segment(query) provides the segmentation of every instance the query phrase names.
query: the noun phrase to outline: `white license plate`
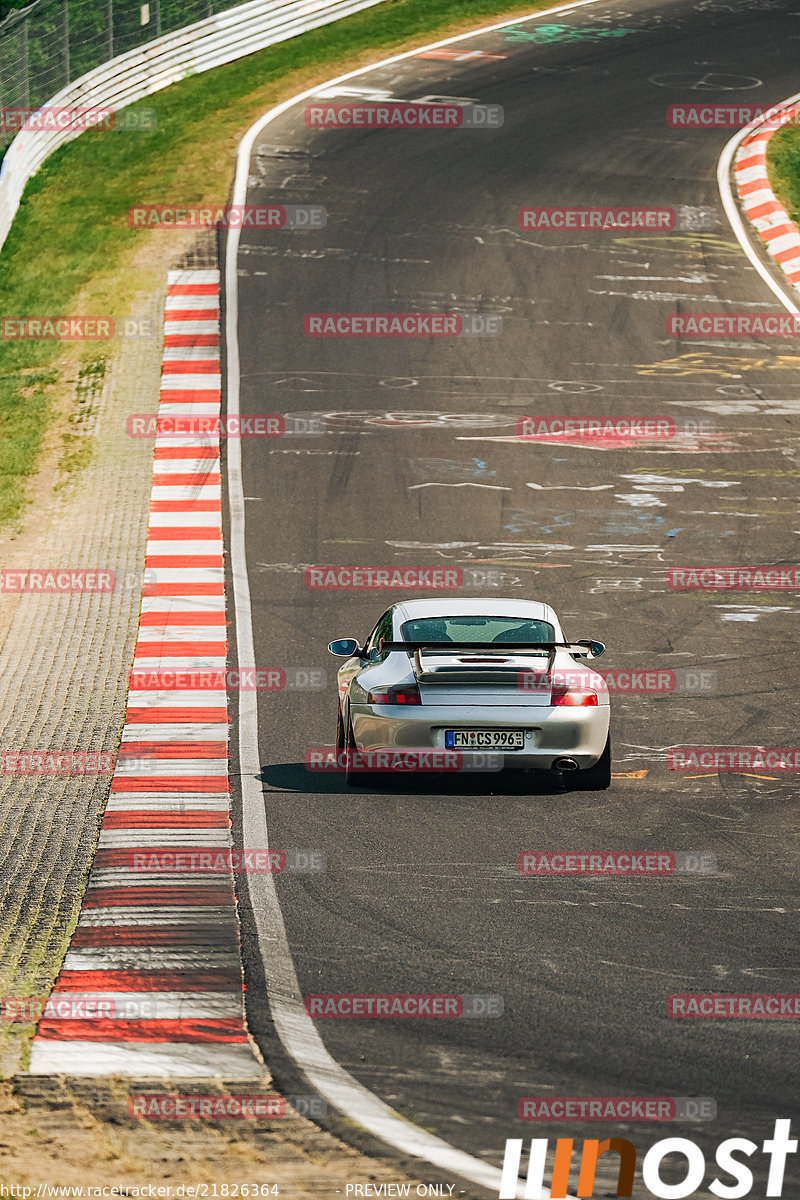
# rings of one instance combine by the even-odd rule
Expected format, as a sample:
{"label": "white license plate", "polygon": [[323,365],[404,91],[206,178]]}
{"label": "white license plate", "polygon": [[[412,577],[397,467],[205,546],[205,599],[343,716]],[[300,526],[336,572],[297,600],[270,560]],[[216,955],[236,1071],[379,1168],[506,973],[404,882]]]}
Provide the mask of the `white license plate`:
{"label": "white license plate", "polygon": [[518,750],[524,748],[524,731],[495,729],[486,730],[462,729],[460,730],[445,730],[445,746],[449,749],[477,749]]}

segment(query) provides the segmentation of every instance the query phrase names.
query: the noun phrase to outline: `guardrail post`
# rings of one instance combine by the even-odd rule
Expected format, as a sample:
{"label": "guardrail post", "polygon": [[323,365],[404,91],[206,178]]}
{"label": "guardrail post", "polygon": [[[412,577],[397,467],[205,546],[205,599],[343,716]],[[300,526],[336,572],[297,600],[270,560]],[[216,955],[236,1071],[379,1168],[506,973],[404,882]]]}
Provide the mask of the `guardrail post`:
{"label": "guardrail post", "polygon": [[30,99],[29,59],[28,50],[28,20],[27,15],[20,24],[20,66],[22,82],[22,97],[21,101],[22,107],[28,108]]}
{"label": "guardrail post", "polygon": [[70,64],[69,25],[69,19],[68,0],[62,0],[61,7],[61,21],[62,63],[64,75],[64,87],[71,83]]}

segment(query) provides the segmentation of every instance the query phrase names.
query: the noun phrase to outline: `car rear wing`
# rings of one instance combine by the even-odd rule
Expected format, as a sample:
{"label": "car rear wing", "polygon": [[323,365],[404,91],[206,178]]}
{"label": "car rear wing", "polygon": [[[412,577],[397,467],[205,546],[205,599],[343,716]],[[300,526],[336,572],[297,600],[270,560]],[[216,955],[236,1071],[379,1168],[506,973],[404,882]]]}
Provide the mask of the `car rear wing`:
{"label": "car rear wing", "polygon": [[[514,642],[496,643],[474,642],[392,641],[380,638],[379,651],[401,651],[413,656],[416,674],[420,678],[431,678],[437,675],[442,676],[442,671],[426,671],[422,662],[423,654],[430,654],[459,656],[463,654],[477,655],[488,660],[509,654],[541,657],[546,654],[548,658],[547,673],[551,673],[557,651],[561,650],[576,657],[598,657],[606,650],[603,643],[587,639],[573,642]],[[448,667],[447,676],[473,674],[475,662]],[[516,667],[512,669],[516,676],[520,668]],[[487,661],[485,665],[491,667],[491,662]]]}

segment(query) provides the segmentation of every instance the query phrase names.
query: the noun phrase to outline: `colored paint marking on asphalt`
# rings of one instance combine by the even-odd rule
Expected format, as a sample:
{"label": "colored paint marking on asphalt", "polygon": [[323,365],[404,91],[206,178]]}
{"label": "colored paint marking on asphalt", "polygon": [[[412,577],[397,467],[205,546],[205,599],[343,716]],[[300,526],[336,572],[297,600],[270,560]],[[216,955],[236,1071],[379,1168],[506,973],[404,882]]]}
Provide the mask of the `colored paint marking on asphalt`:
{"label": "colored paint marking on asphalt", "polygon": [[530,43],[538,45],[572,43],[586,41],[596,41],[600,39],[623,37],[631,33],[641,32],[640,30],[629,28],[584,27],[561,24],[543,24],[526,30],[518,26],[509,26],[500,31],[504,41]]}
{"label": "colored paint marking on asphalt", "polygon": [[510,56],[503,54],[492,53],[475,50],[467,51],[459,49],[445,47],[421,52],[416,57],[424,59],[429,59],[459,62],[467,62],[497,60],[504,60]]}
{"label": "colored paint marking on asphalt", "polygon": [[[193,439],[158,433],[156,443],[146,560],[157,582],[145,585],[134,660],[135,688],[130,690],[118,761],[77,928],[32,1045],[30,1072],[104,1075],[255,1078],[264,1071],[246,1032],[233,876],[228,873],[152,875],[136,868],[136,853],[158,846],[226,849],[232,846],[227,755],[229,720],[225,689],[158,690],[158,674],[166,670],[225,674],[227,640],[223,574],[219,437],[206,433]],[[165,344],[160,406],[169,405],[168,415],[221,415],[219,274],[217,270],[170,271],[164,324]],[[200,532],[193,513],[204,513]]]}
{"label": "colored paint marking on asphalt", "polygon": [[[778,781],[779,777],[770,776],[748,772],[736,772],[737,777],[750,777],[754,778],[774,781]],[[695,775],[685,775],[684,779],[707,779],[711,778],[715,779],[719,778],[719,772],[714,771]]]}

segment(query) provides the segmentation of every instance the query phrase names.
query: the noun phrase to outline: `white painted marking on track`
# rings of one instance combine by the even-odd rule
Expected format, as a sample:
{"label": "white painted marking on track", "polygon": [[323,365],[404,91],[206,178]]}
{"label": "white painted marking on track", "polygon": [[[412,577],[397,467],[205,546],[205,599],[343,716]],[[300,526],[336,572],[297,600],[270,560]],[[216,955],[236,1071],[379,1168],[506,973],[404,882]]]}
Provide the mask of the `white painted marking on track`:
{"label": "white painted marking on track", "polygon": [[[196,527],[221,530],[221,514],[213,512],[150,512],[149,524],[151,531],[155,528],[196,528]],[[181,598],[177,597],[173,599],[177,602]]]}
{"label": "white painted marking on track", "polygon": [[197,500],[221,500],[221,484],[212,484],[182,485],[159,485],[158,490],[154,498],[160,501],[166,500],[183,502]]}
{"label": "white painted marking on track", "polygon": [[166,296],[165,311],[177,310],[187,311],[200,309],[205,310],[219,309],[219,302],[217,297],[213,295],[173,295]]}
{"label": "white painted marking on track", "polygon": [[187,400],[171,402],[161,410],[161,416],[171,419],[178,418],[215,418],[220,416],[220,404],[218,400],[214,402],[204,400]]}
{"label": "white painted marking on track", "polygon": [[161,376],[160,386],[162,390],[198,389],[218,392],[221,387],[221,375],[208,372],[195,374],[185,373],[166,373]]}
{"label": "white painted marking on track", "polygon": [[533,482],[527,482],[526,486],[535,490],[576,490],[594,492],[594,491],[607,490],[613,488],[614,484],[602,485],[543,485]]}
{"label": "white painted marking on track", "polygon": [[141,742],[161,741],[178,743],[195,741],[212,742],[226,742],[229,730],[227,723],[162,723],[126,725],[123,730],[122,741]]}
{"label": "white painted marking on track", "polygon": [[165,322],[164,330],[165,336],[175,335],[218,334],[218,324],[216,320],[195,320],[191,321],[174,320]]}
{"label": "white painted marking on track", "polygon": [[429,482],[415,485],[409,485],[408,490],[416,490],[428,488],[479,488],[487,490],[506,491],[512,491],[510,487],[498,485],[491,485],[483,483],[473,482],[459,482],[455,483],[443,482]]}
{"label": "white painted marking on track", "polygon": [[219,346],[210,346],[196,345],[194,346],[165,346],[163,352],[163,361],[168,362],[182,361],[180,362],[213,361],[219,362],[220,357]]}
{"label": "white painted marking on track", "polygon": [[98,990],[94,991],[60,993],[55,1001],[55,1012],[45,1014],[53,1020],[59,1020],[58,1004],[65,1006],[62,1010],[64,1018],[71,1018],[69,1007],[73,1001],[77,1003],[83,999],[108,1006],[108,1017],[115,1020],[185,1020],[237,1018],[242,1016],[242,992],[192,992],[142,991],[113,992]]}
{"label": "white painted marking on track", "polygon": [[[142,600],[142,613],[169,613],[210,612],[225,614],[225,599],[223,594],[218,596],[145,596]],[[174,519],[177,514],[171,513],[159,514]],[[204,516],[213,514],[199,514]]]}
{"label": "white painted marking on track", "polygon": [[[222,584],[224,580],[224,567],[193,567],[188,565],[184,567],[159,567],[157,571],[157,584],[168,583],[177,584],[210,583]],[[205,494],[207,488],[197,489]],[[173,489],[166,488],[162,490],[169,491]],[[186,498],[191,499],[191,494]]]}
{"label": "white painted marking on track", "polygon": [[[163,759],[152,756],[145,761],[142,757],[136,757],[130,760],[122,759],[118,761],[115,777],[130,781],[139,779],[145,782],[150,775],[162,778],[200,777],[227,776],[227,761],[218,759]],[[123,844],[126,839],[122,838],[123,831],[115,830],[106,832],[101,829],[99,845]],[[142,844],[149,844],[147,831],[131,831],[132,837],[141,836],[143,840]],[[193,831],[199,833],[205,835],[205,831]]]}
{"label": "white painted marking on track", "polygon": [[168,272],[167,280],[169,287],[178,286],[219,284],[221,275],[217,269],[193,269],[173,270]]}
{"label": "white painted marking on track", "polygon": [[[174,541],[163,539],[148,539],[146,546],[146,555],[159,557],[174,556],[180,556],[187,560],[187,566],[192,557],[221,555],[223,551],[223,544],[221,539],[215,540],[188,539],[179,541]],[[197,637],[196,632],[192,636]]]}
{"label": "white painted marking on track", "polygon": [[138,792],[115,792],[111,794],[107,803],[106,811],[138,813],[143,811],[154,812],[180,812],[209,811],[228,812],[230,805],[230,795],[226,793],[207,793],[155,792],[136,791]]}
{"label": "white painted marking on track", "polygon": [[[196,448],[199,453],[207,454],[211,451],[219,451],[220,444],[218,430],[214,423],[218,418],[212,417],[207,420],[208,428],[194,432],[173,432],[171,426],[162,425],[160,430],[156,426],[155,445],[156,450],[173,451],[177,449]],[[174,415],[172,405],[169,414]]]}
{"label": "white painted marking on track", "polygon": [[[129,868],[112,867],[92,868],[91,879],[91,887],[118,887],[147,886],[163,888],[168,888],[175,883],[175,873],[158,874],[154,872],[143,873],[139,871],[132,873]],[[221,877],[221,873],[204,872],[193,877],[195,884],[202,883],[210,883]]]}
{"label": "white painted marking on track", "polygon": [[[185,654],[179,655],[168,652],[153,654],[146,643],[136,643],[133,670],[136,675],[178,672],[224,673],[226,664],[224,656],[220,655]],[[201,702],[206,689],[195,685],[196,704]],[[144,681],[136,680],[140,684]]]}
{"label": "white painted marking on track", "polygon": [[130,970],[189,971],[206,968],[215,970],[240,969],[239,953],[216,947],[205,948],[201,951],[188,949],[156,947],[116,946],[111,948],[96,947],[72,949],[68,951],[64,961],[64,971]]}
{"label": "white painted marking on track", "polygon": [[[230,906],[189,904],[181,905],[138,905],[110,904],[82,910],[78,922],[80,928],[103,928],[108,926],[143,925],[173,926],[177,929],[187,926],[212,929],[221,926],[236,928],[235,913],[231,892]],[[204,878],[199,880],[197,886],[208,887],[213,886]],[[142,887],[147,886],[143,878]]]}
{"label": "white painted marking on track", "polygon": [[222,708],[227,702],[227,692],[213,689],[193,690],[147,689],[129,691],[129,706],[135,708],[147,708],[155,711],[161,708]]}
{"label": "white painted marking on track", "polygon": [[194,641],[202,640],[207,641],[224,640],[226,625],[222,623],[218,625],[180,625],[168,624],[161,626],[143,626],[138,633],[137,643],[153,642]]}
{"label": "white painted marking on track", "polygon": [[248,1044],[200,1044],[73,1041],[33,1041],[32,1046],[30,1071],[34,1073],[78,1075],[121,1074],[143,1078],[198,1078],[214,1076],[226,1079],[259,1079],[253,1048]]}

